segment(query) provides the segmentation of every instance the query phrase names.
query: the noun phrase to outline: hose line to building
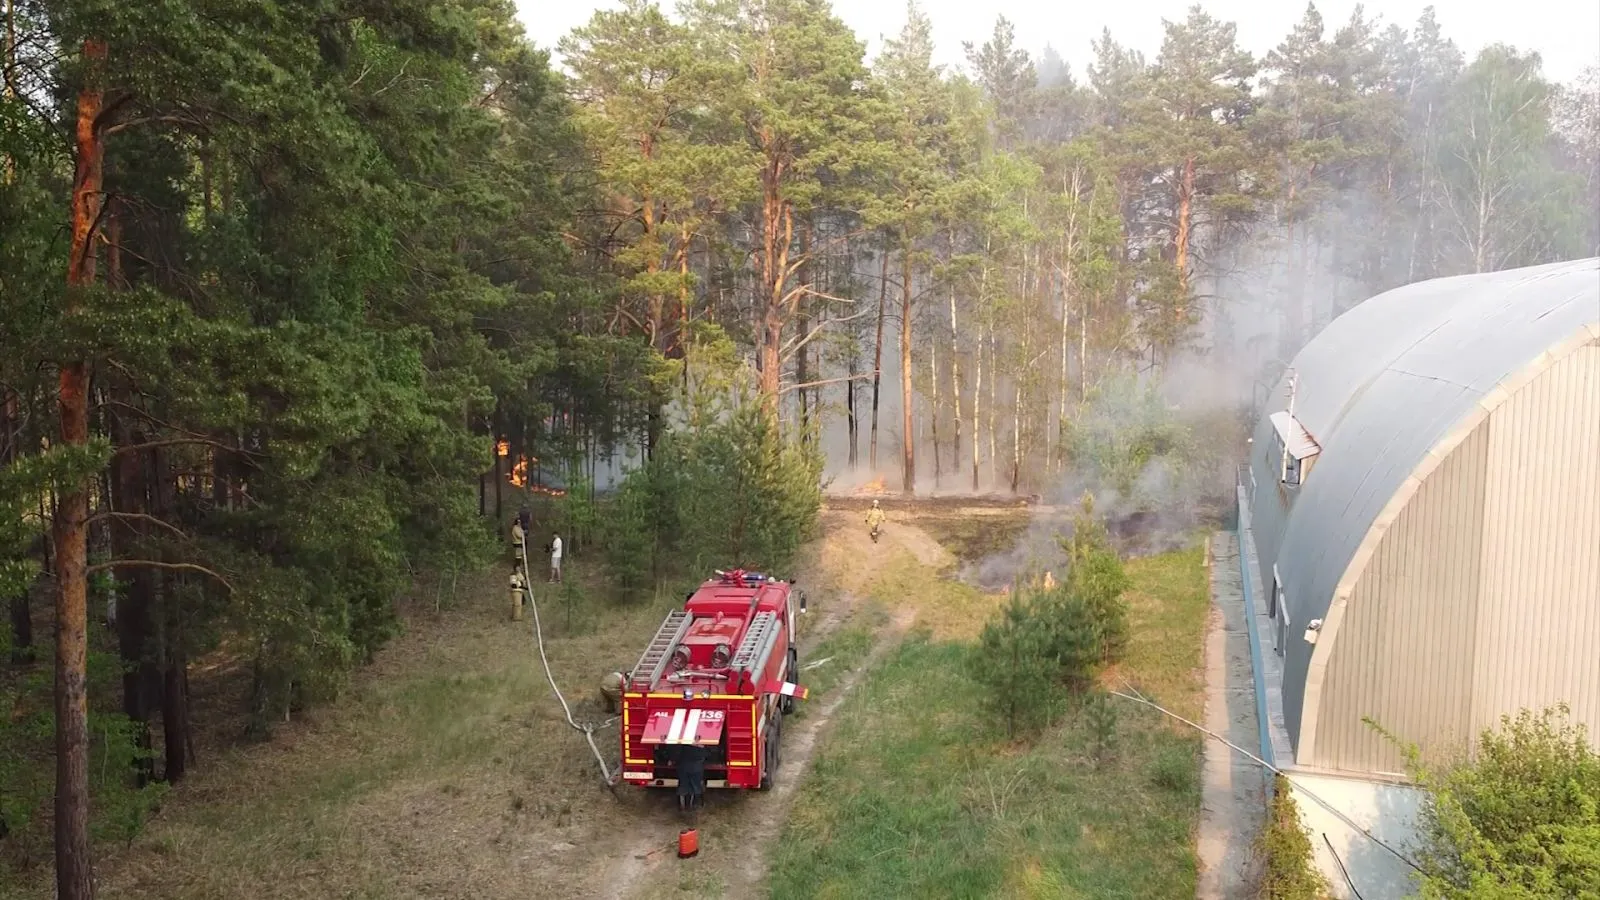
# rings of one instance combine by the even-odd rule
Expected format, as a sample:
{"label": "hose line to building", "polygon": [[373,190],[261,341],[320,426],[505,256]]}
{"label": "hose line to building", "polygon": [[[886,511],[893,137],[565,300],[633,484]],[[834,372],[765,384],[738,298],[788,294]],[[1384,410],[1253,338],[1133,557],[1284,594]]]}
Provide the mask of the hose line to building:
{"label": "hose line to building", "polygon": [[[593,736],[595,731],[616,723],[620,717],[614,717],[598,724],[581,724],[575,720],[572,711],[557,684],[547,658],[537,602],[530,581],[523,588],[532,611],[537,649],[551,688],[562,707],[569,725],[583,734],[599,766],[606,786],[614,787],[613,776]],[[530,571],[527,557],[526,534],[517,546],[526,582]]]}

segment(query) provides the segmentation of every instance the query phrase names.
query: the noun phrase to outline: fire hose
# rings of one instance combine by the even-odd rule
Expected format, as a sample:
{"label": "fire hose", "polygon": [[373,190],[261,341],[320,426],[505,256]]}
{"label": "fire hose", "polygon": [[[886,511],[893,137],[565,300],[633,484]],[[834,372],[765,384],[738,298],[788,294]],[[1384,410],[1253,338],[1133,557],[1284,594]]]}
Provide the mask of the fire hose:
{"label": "fire hose", "polygon": [[[531,585],[526,587],[528,603],[532,610],[537,648],[548,680],[555,695],[562,707],[569,725],[583,734],[600,768],[605,784],[608,788],[614,787],[614,778],[593,737],[596,730],[608,727],[618,721],[620,716],[614,717],[598,724],[581,724],[574,719],[571,708],[556,683],[546,653],[537,603]],[[524,574],[529,572],[525,536],[518,544]]]}

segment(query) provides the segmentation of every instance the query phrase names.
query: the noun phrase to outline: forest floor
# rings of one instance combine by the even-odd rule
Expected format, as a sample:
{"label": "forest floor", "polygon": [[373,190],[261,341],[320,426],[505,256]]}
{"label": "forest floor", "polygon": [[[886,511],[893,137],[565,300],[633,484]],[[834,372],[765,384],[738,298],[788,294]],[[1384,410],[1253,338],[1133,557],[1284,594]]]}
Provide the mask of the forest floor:
{"label": "forest floor", "polygon": [[[1124,750],[1110,771],[1083,763],[1080,725],[1068,722],[1029,752],[986,737],[957,659],[1003,596],[967,585],[956,577],[964,564],[1010,547],[1031,524],[1026,512],[975,517],[949,502],[892,512],[881,543],[869,541],[857,509],[824,511],[820,538],[797,571],[811,608],[800,629],[801,658],[811,692],[787,733],[778,789],[769,793],[713,792],[700,816],[701,854],[680,862],[672,851],[680,825],[670,793],[605,788],[583,736],[568,726],[538,660],[531,619],[509,621],[503,570],[460,580],[450,604],[430,585],[401,605],[406,630],[360,672],[340,700],[284,725],[267,745],[241,746],[220,736],[201,744],[201,763],[138,838],[99,850],[101,895],[123,898],[275,898],[724,897],[873,895],[976,865],[996,889],[1032,871],[1076,883],[1073,866],[1096,872],[1081,896],[1175,897],[1194,884],[1193,828],[1198,812],[1198,742],[1134,711],[1123,714]],[[1133,562],[1135,649],[1119,675],[1193,718],[1200,705],[1199,659],[1206,604],[1204,575],[1197,550]],[[594,690],[604,672],[628,667],[677,596],[625,607],[591,599],[581,561],[569,565],[570,590],[536,583],[550,664],[579,721],[603,721]],[[1064,804],[1067,818],[1037,815],[1041,793],[1030,783],[1011,788],[1034,813],[971,820],[969,833],[944,833],[944,815],[982,784],[1019,783],[1011,768],[1038,775],[1062,765],[1042,781],[1086,798]],[[1045,853],[1020,838],[1064,823],[1075,829]],[[894,880],[925,853],[945,861],[919,870],[912,882]],[[596,733],[597,742],[614,764],[615,727]],[[912,814],[918,790],[932,791],[924,814]],[[196,673],[197,702],[206,673],[225,685],[227,672]],[[968,761],[960,771],[941,767],[951,752]],[[1103,873],[1126,869],[1124,883]],[[973,857],[973,841],[990,849]]]}

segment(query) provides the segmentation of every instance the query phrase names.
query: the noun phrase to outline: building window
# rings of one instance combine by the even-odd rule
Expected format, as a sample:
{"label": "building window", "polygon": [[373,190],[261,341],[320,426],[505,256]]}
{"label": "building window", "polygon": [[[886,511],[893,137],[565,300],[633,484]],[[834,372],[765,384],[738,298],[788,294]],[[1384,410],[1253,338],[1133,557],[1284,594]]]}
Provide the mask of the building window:
{"label": "building window", "polygon": [[1282,593],[1279,580],[1278,569],[1276,565],[1273,565],[1272,583],[1268,598],[1269,607],[1268,612],[1269,618],[1276,618],[1278,614],[1279,604]]}
{"label": "building window", "polygon": [[1320,452],[1320,445],[1290,413],[1285,411],[1272,414],[1270,418],[1274,431],[1275,441],[1274,448],[1279,456],[1280,484],[1297,488],[1301,483]]}

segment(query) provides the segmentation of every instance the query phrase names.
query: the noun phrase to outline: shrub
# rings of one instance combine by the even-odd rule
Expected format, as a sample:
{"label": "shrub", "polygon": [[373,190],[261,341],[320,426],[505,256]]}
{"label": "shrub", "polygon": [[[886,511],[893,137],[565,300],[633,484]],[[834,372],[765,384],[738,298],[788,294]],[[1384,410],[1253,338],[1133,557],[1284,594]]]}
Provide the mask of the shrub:
{"label": "shrub", "polygon": [[1096,690],[1090,695],[1084,709],[1085,715],[1093,741],[1095,763],[1100,766],[1115,758],[1118,747],[1118,711],[1105,691]]}
{"label": "shrub", "polygon": [[1035,597],[1019,592],[985,625],[975,652],[970,659],[971,674],[985,689],[981,699],[984,707],[1003,722],[1008,737],[1042,728],[1054,718],[1061,704],[1061,694],[1047,688],[1059,674],[1061,667],[1052,650],[1054,639],[1048,622],[1041,614],[1041,605]]}
{"label": "shrub", "polygon": [[1196,792],[1199,766],[1192,744],[1167,743],[1159,749],[1154,759],[1149,773],[1152,782],[1159,788],[1178,794],[1190,794]]}
{"label": "shrub", "polygon": [[1501,730],[1487,730],[1479,740],[1476,760],[1435,771],[1419,764],[1415,747],[1409,753],[1414,774],[1428,795],[1422,810],[1422,896],[1444,900],[1488,898],[1492,900],[1530,900],[1547,897],[1600,898],[1600,756],[1590,746],[1584,728],[1563,722],[1570,710],[1564,705],[1536,713],[1524,709],[1516,718],[1502,717]]}
{"label": "shrub", "polygon": [[1065,592],[1078,598],[1087,608],[1099,633],[1099,659],[1108,664],[1120,658],[1129,638],[1128,611],[1123,596],[1131,585],[1120,558],[1111,545],[1106,527],[1094,514],[1092,496],[1085,494],[1070,537],[1061,542],[1068,556],[1068,570],[1063,588]]}
{"label": "shrub", "polygon": [[606,525],[608,563],[625,591],[632,593],[684,569],[696,577],[711,568],[741,567],[783,575],[814,530],[821,502],[821,459],[814,444],[785,440],[766,411],[755,403],[744,403],[712,414],[694,415],[684,427],[663,437],[650,463],[629,474],[620,486]]}
{"label": "shrub", "polygon": [[1026,589],[1017,592],[1005,607],[983,628],[973,666],[973,675],[986,689],[985,698],[992,711],[1005,722],[1008,737],[1042,728],[1069,702],[1082,697],[1092,689],[1104,659],[1106,633],[1096,608],[1068,583],[1048,589]]}
{"label": "shrub", "polygon": [[1279,774],[1274,777],[1274,788],[1269,803],[1267,823],[1256,840],[1256,851],[1263,864],[1262,875],[1257,895],[1262,900],[1320,900],[1329,896],[1327,883],[1315,865],[1310,837],[1303,824],[1287,778]]}
{"label": "shrub", "polygon": [[1145,496],[1140,480],[1158,465],[1169,479],[1186,480],[1197,452],[1191,432],[1168,405],[1157,385],[1128,374],[1106,380],[1063,426],[1063,443],[1076,471],[1094,483],[1112,488],[1126,501],[1145,506],[1155,498]]}

